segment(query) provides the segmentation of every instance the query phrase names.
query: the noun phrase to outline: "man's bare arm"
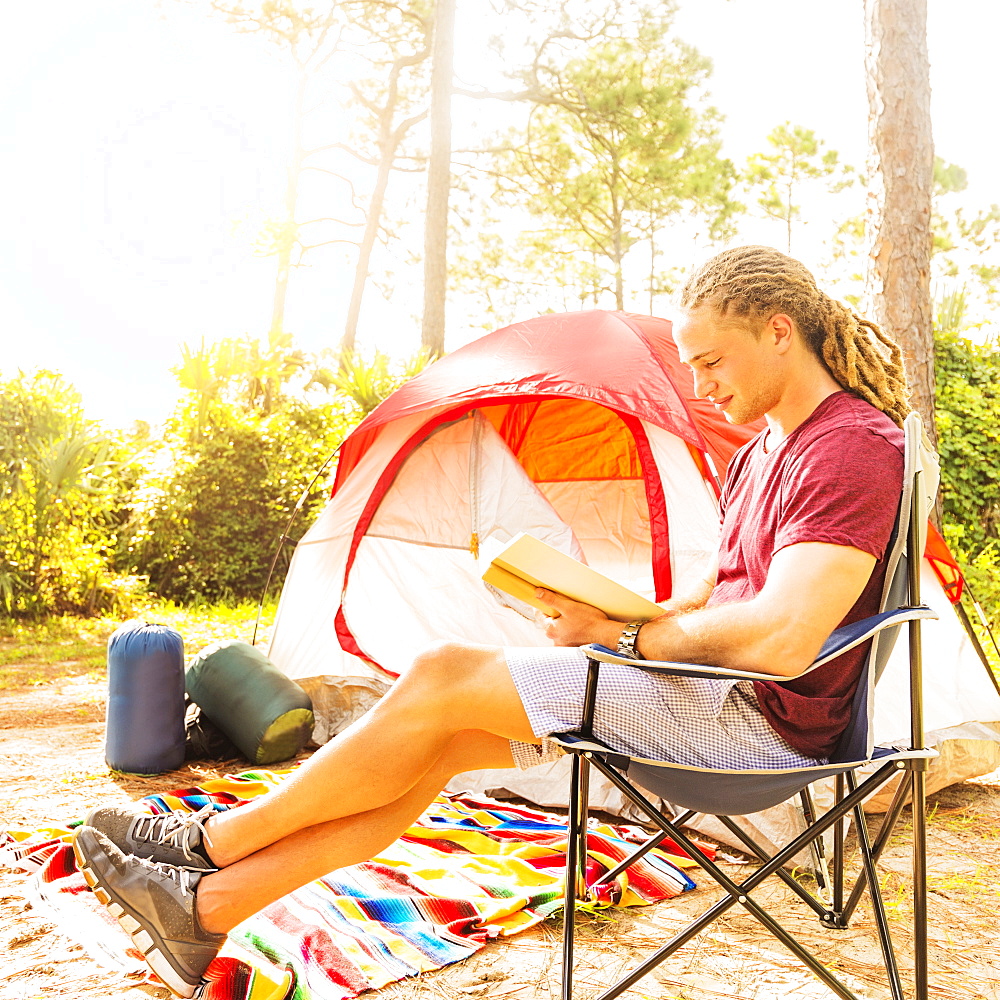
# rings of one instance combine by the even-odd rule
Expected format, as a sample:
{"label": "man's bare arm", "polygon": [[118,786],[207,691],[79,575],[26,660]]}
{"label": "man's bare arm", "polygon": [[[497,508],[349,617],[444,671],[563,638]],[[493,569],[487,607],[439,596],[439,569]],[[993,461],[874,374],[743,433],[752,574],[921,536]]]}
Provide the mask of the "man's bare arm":
{"label": "man's bare arm", "polygon": [[[875,557],[852,547],[810,542],[785,547],[774,554],[765,586],[751,601],[703,607],[686,613],[670,612],[645,624],[636,646],[645,658],[706,664],[790,676],[800,673],[812,662],[828,635],[836,628],[859,597],[875,565]],[[562,616],[551,623],[546,633],[559,645],[580,645],[593,641],[614,649],[621,631],[621,623],[608,620],[600,611],[547,592],[546,597]]]}
{"label": "man's bare arm", "polygon": [[714,553],[703,576],[687,593],[660,603],[666,612],[679,613],[687,613],[704,607],[707,603],[716,584],[718,569],[718,555]]}

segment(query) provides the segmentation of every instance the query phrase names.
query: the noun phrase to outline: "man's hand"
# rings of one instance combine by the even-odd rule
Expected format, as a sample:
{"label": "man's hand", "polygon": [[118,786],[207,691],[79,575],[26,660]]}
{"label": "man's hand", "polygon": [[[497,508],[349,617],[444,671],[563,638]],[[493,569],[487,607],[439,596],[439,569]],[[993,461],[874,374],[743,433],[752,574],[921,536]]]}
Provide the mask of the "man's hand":
{"label": "man's hand", "polygon": [[557,616],[548,619],[545,635],[559,646],[578,646],[596,642],[607,645],[610,635],[614,636],[611,646],[615,645],[623,624],[608,619],[606,615],[595,607],[574,601],[554,592],[539,588],[536,592],[536,597],[557,611]]}
{"label": "man's hand", "polygon": [[748,601],[718,604],[671,617],[663,615],[647,624],[640,633],[638,647],[646,658],[730,667],[786,676],[797,676],[809,666],[829,633],[840,624],[862,592],[876,562],[874,555],[846,546],[816,542],[803,542],[783,547],[773,555],[764,587]]}
{"label": "man's hand", "polygon": [[[536,592],[536,597],[557,611],[557,616],[547,619],[546,636],[559,646],[577,646],[596,643],[615,650],[626,622],[608,618],[603,612],[592,606],[574,601],[560,594],[540,588]],[[682,613],[679,609],[664,608],[663,614],[650,621],[662,621]]]}

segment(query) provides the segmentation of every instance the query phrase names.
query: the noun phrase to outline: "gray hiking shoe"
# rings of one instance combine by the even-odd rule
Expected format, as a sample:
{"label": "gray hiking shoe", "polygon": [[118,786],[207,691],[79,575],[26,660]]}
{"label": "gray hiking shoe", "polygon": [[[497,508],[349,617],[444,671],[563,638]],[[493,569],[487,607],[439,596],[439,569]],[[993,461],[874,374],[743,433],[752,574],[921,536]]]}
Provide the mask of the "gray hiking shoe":
{"label": "gray hiking shoe", "polygon": [[84,825],[101,831],[121,852],[157,862],[205,871],[216,870],[205,852],[205,845],[212,843],[205,829],[205,823],[215,810],[209,805],[194,813],[170,812],[159,815],[152,815],[121,806],[99,807],[89,812],[84,820]]}
{"label": "gray hiking shoe", "polygon": [[76,833],[73,844],[78,865],[87,883],[129,936],[155,974],[178,996],[190,998],[199,993],[205,971],[226,939],[226,935],[209,934],[200,927],[195,908],[197,885],[206,872],[154,862],[124,854],[98,830],[83,825]]}

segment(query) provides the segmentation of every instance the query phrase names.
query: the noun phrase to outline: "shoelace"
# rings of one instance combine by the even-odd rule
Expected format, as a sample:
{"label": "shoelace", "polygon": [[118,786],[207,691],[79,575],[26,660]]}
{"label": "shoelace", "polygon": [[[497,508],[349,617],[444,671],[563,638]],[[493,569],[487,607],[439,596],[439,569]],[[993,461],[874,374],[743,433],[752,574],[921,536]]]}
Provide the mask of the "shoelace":
{"label": "shoelace", "polygon": [[154,862],[150,860],[131,855],[131,859],[134,864],[148,870],[149,877],[162,881],[166,880],[177,884],[184,895],[194,895],[196,882],[192,884],[193,879],[200,880],[203,872],[183,866]]}
{"label": "shoelace", "polygon": [[136,825],[136,835],[179,850],[187,857],[193,857],[184,838],[192,826],[199,828],[204,842],[212,847],[212,841],[205,824],[215,811],[212,805],[208,804],[194,813],[173,812],[166,815],[140,817]]}

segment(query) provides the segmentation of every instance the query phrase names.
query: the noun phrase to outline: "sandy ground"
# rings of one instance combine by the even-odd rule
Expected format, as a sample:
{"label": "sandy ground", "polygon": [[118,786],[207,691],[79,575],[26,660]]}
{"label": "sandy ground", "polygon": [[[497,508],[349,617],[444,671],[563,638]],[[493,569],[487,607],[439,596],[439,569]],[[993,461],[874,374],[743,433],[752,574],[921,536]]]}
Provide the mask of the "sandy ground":
{"label": "sandy ground", "polygon": [[[0,759],[5,779],[0,788],[0,821],[6,826],[32,828],[80,816],[95,803],[136,799],[150,792],[185,786],[247,765],[195,765],[152,779],[127,778],[108,771],[103,754],[103,684],[95,679],[70,678],[0,694]],[[930,847],[931,995],[936,998],[1000,1000],[1000,956],[997,951],[1000,898],[1000,772],[942,790],[931,798]],[[765,935],[750,915],[735,909],[714,930],[701,934],[623,996],[690,1000],[799,1000],[832,996],[810,973],[799,970],[782,946]],[[0,867],[0,1000],[33,1000],[37,998],[169,998],[168,990],[110,975],[33,909],[24,897],[23,875]],[[502,997],[514,1000],[548,1000],[559,996],[561,923],[554,921],[515,938],[493,943],[463,963],[382,989],[385,1000],[414,1000],[418,997]],[[696,873],[699,890],[669,902],[584,920],[579,930],[578,997],[593,998],[627,968],[660,945],[719,895]],[[890,996],[880,978],[879,953],[869,912],[862,907],[849,929],[832,932],[798,910],[782,886],[754,897],[801,930],[801,937],[865,999]],[[906,982],[911,968],[907,938],[909,902],[904,888],[909,867],[908,849],[899,834],[883,862],[886,897]],[[733,864],[726,869],[738,877],[752,869]]]}

